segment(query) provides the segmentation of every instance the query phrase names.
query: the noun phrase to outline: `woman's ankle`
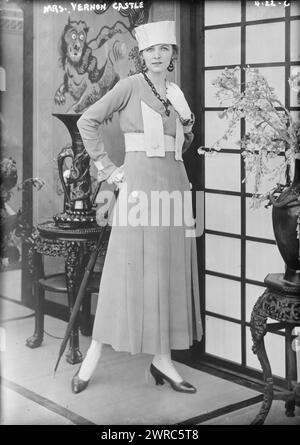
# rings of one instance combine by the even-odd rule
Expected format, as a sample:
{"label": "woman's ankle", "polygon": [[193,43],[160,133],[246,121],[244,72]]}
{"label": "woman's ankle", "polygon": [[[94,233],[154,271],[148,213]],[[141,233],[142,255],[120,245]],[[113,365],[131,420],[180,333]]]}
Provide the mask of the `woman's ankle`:
{"label": "woman's ankle", "polygon": [[101,355],[102,348],[102,344],[94,340],[92,340],[92,342],[90,346],[82,363],[78,374],[78,377],[83,380],[87,381],[90,379],[96,368]]}
{"label": "woman's ankle", "polygon": [[171,359],[171,355],[169,354],[158,354],[153,357],[152,364],[160,371],[169,377],[173,380],[177,382],[181,382],[183,380],[179,373],[177,371]]}

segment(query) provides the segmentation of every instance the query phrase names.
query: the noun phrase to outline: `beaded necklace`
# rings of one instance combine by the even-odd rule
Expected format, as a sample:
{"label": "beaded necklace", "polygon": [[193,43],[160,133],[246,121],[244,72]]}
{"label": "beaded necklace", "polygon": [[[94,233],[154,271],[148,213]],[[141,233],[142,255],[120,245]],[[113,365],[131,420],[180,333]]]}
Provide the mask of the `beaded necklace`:
{"label": "beaded necklace", "polygon": [[168,99],[166,100],[163,99],[160,95],[156,89],[154,85],[148,77],[144,71],[143,74],[143,75],[146,81],[149,85],[150,86],[152,91],[157,98],[161,101],[165,108],[165,112],[168,117],[170,115],[170,111],[168,107],[172,104],[170,102]]}

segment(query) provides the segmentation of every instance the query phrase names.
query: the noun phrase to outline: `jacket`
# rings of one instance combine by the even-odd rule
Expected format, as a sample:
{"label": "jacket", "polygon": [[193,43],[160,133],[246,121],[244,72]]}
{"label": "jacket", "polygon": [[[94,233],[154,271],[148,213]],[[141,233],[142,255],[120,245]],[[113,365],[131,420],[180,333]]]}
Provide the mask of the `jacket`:
{"label": "jacket", "polygon": [[192,126],[186,127],[183,126],[174,108],[170,105],[170,116],[166,117],[164,105],[157,99],[144,79],[142,74],[137,74],[120,80],[114,87],[99,100],[88,108],[82,115],[77,123],[85,148],[98,169],[102,172],[103,179],[106,179],[117,167],[110,159],[105,151],[101,129],[101,124],[105,124],[115,111],[119,113],[121,130],[124,134],[133,133],[143,133],[144,148],[148,157],[157,156],[165,156],[164,134],[174,138],[174,155],[176,160],[182,161],[182,148],[190,145],[193,139]]}

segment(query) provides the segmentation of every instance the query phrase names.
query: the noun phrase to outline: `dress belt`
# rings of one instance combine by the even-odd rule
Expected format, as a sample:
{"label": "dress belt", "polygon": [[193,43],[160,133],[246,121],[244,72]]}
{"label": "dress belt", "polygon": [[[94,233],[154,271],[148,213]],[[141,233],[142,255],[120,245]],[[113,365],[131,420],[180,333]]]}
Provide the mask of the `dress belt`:
{"label": "dress belt", "polygon": [[[146,151],[144,139],[144,133],[124,133],[125,141],[125,150],[126,152],[137,151]],[[168,135],[164,135],[164,139],[165,151],[175,151],[175,137]]]}

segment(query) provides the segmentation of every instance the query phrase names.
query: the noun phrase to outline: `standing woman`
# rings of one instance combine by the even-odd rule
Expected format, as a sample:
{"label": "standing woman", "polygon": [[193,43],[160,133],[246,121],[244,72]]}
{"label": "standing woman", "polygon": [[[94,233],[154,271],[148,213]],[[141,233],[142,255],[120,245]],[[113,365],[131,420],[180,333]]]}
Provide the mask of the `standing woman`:
{"label": "standing woman", "polygon": [[[99,360],[103,344],[109,344],[117,351],[127,351],[133,354],[143,352],[154,356],[149,370],[158,385],[168,382],[173,389],[180,392],[195,393],[197,389],[179,375],[171,359],[171,349],[188,349],[195,339],[199,341],[202,336],[197,265],[196,239],[186,234],[191,229],[192,213],[190,186],[182,158],[182,147],[190,145],[193,137],[191,132],[194,118],[182,92],[178,86],[167,81],[167,72],[173,70],[173,62],[177,52],[174,21],[163,21],[141,25],[135,29],[143,68],[143,72],[121,80],[102,98],[87,109],[77,123],[86,149],[96,165],[102,178],[117,185],[120,190],[114,211],[114,219],[103,269],[91,343],[84,360],[72,380],[72,391],[77,394],[86,388]],[[122,167],[117,168],[105,153],[99,126],[115,112],[119,113],[121,129],[125,139],[125,161]],[[156,193],[169,198],[169,219],[166,224],[165,203],[159,209],[151,200]],[[180,197],[182,206],[178,205]]]}

